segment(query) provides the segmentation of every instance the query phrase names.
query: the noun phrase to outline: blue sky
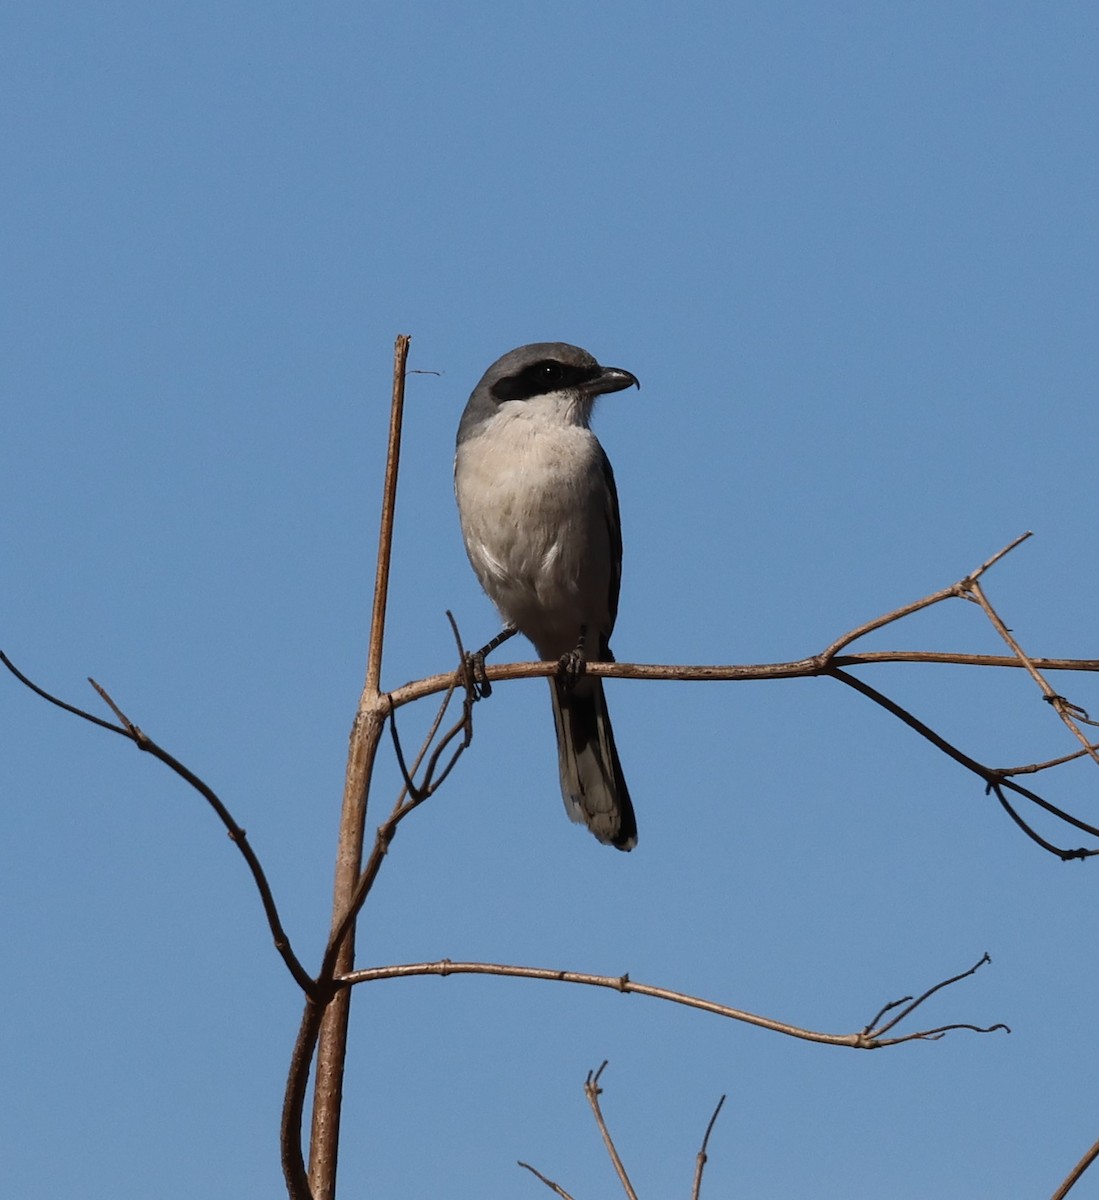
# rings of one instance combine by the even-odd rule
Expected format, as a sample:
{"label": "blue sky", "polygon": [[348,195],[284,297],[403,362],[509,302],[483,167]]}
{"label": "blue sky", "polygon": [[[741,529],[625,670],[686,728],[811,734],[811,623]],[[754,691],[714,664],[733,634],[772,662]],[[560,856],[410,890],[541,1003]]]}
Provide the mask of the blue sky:
{"label": "blue sky", "polygon": [[[453,664],[448,607],[473,645],[497,627],[462,553],[450,484],[454,429],[469,390],[492,359],[526,340],[572,340],[639,376],[643,389],[604,399],[596,424],[617,472],[627,550],[615,651],[623,662],[765,662],[813,654],[851,626],[954,581],[1026,528],[1036,535],[987,577],[989,594],[1031,653],[1094,658],[1097,408],[1099,16],[1089,4],[352,4],[28,4],[15,0],[0,15],[2,392],[8,416],[0,446],[0,647],[45,687],[90,706],[93,674],[137,722],[220,791],[263,857],[300,956],[315,965],[324,941],[347,734],[362,678],[394,334],[414,335],[409,385],[385,682],[390,687]],[[549,704],[541,680],[504,685],[477,713],[476,741],[446,789],[405,825],[363,919],[359,963],[476,958],[630,975],[826,1031],[857,1030],[880,1006],[992,955],[992,965],[929,1007],[928,1020],[1011,1024],[1011,1037],[967,1035],[870,1054],[809,1045],[632,997],[517,981],[458,978],[378,983],[355,994],[340,1195],[544,1196],[521,1157],[582,1198],[616,1187],[581,1094],[585,1072],[609,1058],[604,1108],[641,1194],[686,1193],[705,1120],[725,1092],[703,1194],[829,1198],[1047,1196],[1099,1131],[1093,864],[1059,863],[1025,840],[974,780],[854,693],[820,680],[716,685],[622,682],[607,687],[641,829],[636,852],[616,855],[567,822],[557,790]],[[1,680],[0,874],[4,1163],[13,1196],[278,1196],[277,1114],[301,1000],[273,950],[244,866],[200,800],[154,761],[40,702]],[[1070,752],[1073,743],[1023,675],[883,666],[862,673],[978,758],[1005,766]],[[977,608],[957,601],[874,637],[867,647],[999,651]],[[1053,798],[1094,819],[1096,771],[1079,765],[1048,784]],[[388,808],[398,777],[387,758],[378,771],[374,812]],[[1094,681],[1060,678],[1065,693],[1095,711]]]}

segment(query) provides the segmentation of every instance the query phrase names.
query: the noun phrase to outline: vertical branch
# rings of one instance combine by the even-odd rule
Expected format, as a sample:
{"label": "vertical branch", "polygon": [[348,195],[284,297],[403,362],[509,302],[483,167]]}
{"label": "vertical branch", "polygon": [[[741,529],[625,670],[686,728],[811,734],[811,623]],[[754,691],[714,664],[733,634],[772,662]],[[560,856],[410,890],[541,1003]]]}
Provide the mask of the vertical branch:
{"label": "vertical branch", "polygon": [[392,403],[380,525],[376,578],[371,623],[364,694],[376,700],[379,689],[391,556],[403,413],[406,367],[410,341],[409,335],[398,335],[395,343]]}
{"label": "vertical branch", "polygon": [[608,1064],[605,1059],[599,1069],[589,1073],[584,1086],[584,1090],[606,1148],[619,1179],[629,1200],[638,1200],[637,1196],[602,1114],[599,1097],[602,1093],[599,1083],[601,1075]]}
{"label": "vertical branch", "polygon": [[708,1160],[708,1143],[715,1124],[726,1098],[724,1093],[719,1100],[707,1126],[696,1160],[696,1166],[691,1195],[691,1200],[700,1200],[703,1171]]}
{"label": "vertical branch", "polygon": [[[395,343],[393,389],[386,469],[380,523],[378,557],[365,682],[351,732],[334,881],[332,932],[338,931],[353,896],[361,868],[369,782],[388,710],[382,705],[379,691],[398,471],[406,367],[410,338],[400,334]],[[333,1200],[335,1189],[341,1106],[351,990],[344,988],[334,993],[323,1016],[318,1043],[310,1145],[309,1184],[315,1200]],[[335,958],[334,975],[345,974],[353,968],[355,927],[351,923]]]}

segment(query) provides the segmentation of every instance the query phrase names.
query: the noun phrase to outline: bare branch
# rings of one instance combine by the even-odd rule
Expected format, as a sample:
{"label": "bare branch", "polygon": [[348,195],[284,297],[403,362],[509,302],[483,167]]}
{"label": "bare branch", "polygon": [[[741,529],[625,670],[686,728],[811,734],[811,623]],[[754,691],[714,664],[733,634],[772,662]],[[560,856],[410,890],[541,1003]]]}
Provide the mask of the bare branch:
{"label": "bare branch", "polygon": [[[604,988],[623,993],[642,995],[696,1009],[802,1040],[823,1044],[869,1050],[913,1040],[934,1040],[950,1027],[983,1033],[1008,1030],[1002,1023],[987,1027],[966,1024],[936,1027],[893,1038],[884,1038],[871,1026],[854,1033],[836,1034],[814,1031],[695,996],[633,981],[628,975],[608,976],[545,968],[482,962],[461,962],[444,959],[439,961],[392,965],[355,970],[338,978],[335,983],[348,987],[382,980],[430,975],[447,976],[465,974],[489,975],[567,983]],[[908,1014],[935,992],[972,974],[974,968],[928,990],[903,1016]],[[886,1006],[875,1020],[894,1007],[910,998]],[[892,1028],[898,1023],[894,1020],[887,1028]]]}
{"label": "bare branch", "polygon": [[152,739],[127,717],[103,687],[93,680],[88,680],[121,723],[116,726],[59,699],[44,690],[16,669],[7,656],[0,652],[0,659],[13,675],[43,699],[98,726],[119,734],[132,742],[136,747],[164,764],[202,796],[213,810],[246,862],[260,897],[275,946],[295,981],[308,996],[315,993],[315,983],[297,957],[282,923],[272,891],[261,863],[247,838],[246,831],[235,820],[227,807],[209,785]]}
{"label": "bare branch", "polygon": [[[891,1002],[884,1006],[866,1028],[864,1032],[879,1038],[904,1020],[933,995],[939,991],[975,974],[983,965],[992,963],[987,951],[973,967],[955,976],[935,984],[914,1000],[910,997]],[[898,1008],[902,1008],[900,1012],[884,1025],[878,1026],[878,1023],[885,1014]],[[1007,1030],[1006,1026],[998,1027]]]}
{"label": "bare branch", "polygon": [[1099,752],[1079,727],[1078,721],[1091,725],[1095,724],[1087,715],[1086,711],[1073,704],[1057,693],[1045,679],[1036,665],[1027,655],[987,598],[979,584],[974,581],[969,584],[969,592],[982,608],[994,628],[1013,651],[1021,664],[1031,676],[1042,691],[1045,699],[1057,712],[1065,724],[1080,742],[1086,753],[1099,765]]}
{"label": "bare branch", "polygon": [[923,598],[868,621],[843,635],[818,656],[825,661],[829,661],[842,649],[871,632],[903,619],[923,609],[955,596],[957,585],[955,584],[935,592]]}
{"label": "bare branch", "polygon": [[1074,1167],[1052,1196],[1050,1200],[1064,1200],[1064,1198],[1087,1170],[1099,1157],[1099,1139],[1088,1150]]}
{"label": "bare branch", "polygon": [[[466,653],[454,615],[448,611],[447,615],[455,640],[459,656],[459,669],[452,678],[439,711],[423,742],[411,771],[407,770],[396,726],[396,710],[390,695],[386,697],[390,704],[390,726],[399,767],[403,775],[406,791],[419,804],[435,792],[449,774],[464,751],[471,744],[473,731],[472,720],[473,705],[478,697],[475,681],[471,678],[467,669],[469,657]],[[454,692],[460,685],[464,688],[462,717],[442,738],[431,754],[422,784],[416,786],[414,778],[437,733]],[[437,779],[433,778],[441,755],[458,733],[464,733],[463,738]]]}
{"label": "bare branch", "polygon": [[[1021,669],[1023,665],[1015,656],[931,651],[868,651],[850,655],[838,655],[832,661],[835,666],[873,665],[887,663],[911,663],[937,665],[954,665]],[[1099,660],[1040,657],[1030,660],[1042,670],[1089,672],[1099,672]]]}
{"label": "bare branch", "polygon": [[589,1072],[584,1086],[584,1090],[606,1148],[619,1179],[629,1200],[637,1200],[637,1196],[616,1148],[601,1111],[599,1100],[602,1090],[599,1086],[599,1079],[608,1064],[606,1059],[595,1072]]}
{"label": "bare branch", "polygon": [[1033,841],[1044,849],[1065,861],[1081,860],[1096,856],[1099,850],[1082,848],[1071,849],[1057,846],[1043,837],[1026,822],[1022,818],[1004,795],[1004,788],[1010,788],[1045,809],[1051,810],[1062,819],[1078,827],[1084,826],[1082,822],[1055,809],[1035,793],[1012,784],[1010,780],[1005,780],[989,783],[987,790],[996,796],[997,800],[1019,828]]}
{"label": "bare branch", "polygon": [[708,1159],[707,1153],[709,1140],[718,1116],[727,1096],[721,1095],[707,1126],[696,1160],[696,1165],[691,1196],[691,1200],[699,1200],[701,1192],[701,1187],[703,1172]]}
{"label": "bare branch", "polygon": [[[840,637],[821,653],[803,659],[763,664],[717,664],[695,665],[635,663],[585,663],[585,673],[601,678],[704,682],[741,682],[751,680],[805,678],[830,675],[834,668],[900,662],[1024,669],[1025,665],[1017,655],[982,655],[960,652],[920,651],[878,651],[839,655],[840,650],[867,634],[945,600],[958,597],[968,598],[978,579],[998,561],[1032,535],[1026,531],[961,580],[861,625]],[[559,669],[558,662],[521,662],[484,667],[484,681],[490,684],[509,680],[555,676]],[[389,694],[395,708],[454,686],[455,674],[447,672],[405,684]],[[1099,659],[1042,658],[1028,659],[1039,670],[1099,672]]]}
{"label": "bare branch", "polygon": [[548,1187],[564,1200],[573,1200],[573,1197],[559,1185],[555,1182],[549,1179],[529,1164],[520,1160],[518,1165],[532,1173]]}
{"label": "bare branch", "polygon": [[1001,768],[1000,773],[1003,777],[1041,772],[1067,763],[1088,755],[1090,751],[1099,750],[1099,744],[1092,744],[1087,747],[1063,756],[1042,762],[1011,768]]}
{"label": "bare branch", "polygon": [[323,1005],[309,999],[305,1007],[291,1059],[281,1116],[280,1133],[280,1148],[282,1164],[289,1200],[314,1200],[310,1186],[302,1149],[302,1134],[304,1107],[310,1069],[324,1012]]}
{"label": "bare branch", "polygon": [[923,598],[863,624],[840,638],[824,651],[820,657],[827,662],[834,658],[838,651],[869,633],[947,599],[965,594],[980,576],[1023,541],[1030,537],[1032,533],[1028,532],[1021,535],[995,554],[962,580],[948,587],[935,592]]}
{"label": "bare branch", "polygon": [[[628,1198],[637,1200],[637,1196],[608,1128],[599,1101],[602,1091],[600,1079],[609,1062],[605,1060],[596,1071],[589,1071],[584,1086],[584,1090],[606,1148],[619,1179]],[[727,1097],[722,1094],[709,1120],[697,1155],[691,1195],[691,1200],[699,1200],[703,1173],[707,1160],[708,1143],[718,1116]],[[528,1170],[564,1200],[572,1200],[571,1196],[559,1185],[525,1162],[519,1161],[518,1165]]]}
{"label": "bare branch", "polygon": [[1032,531],[1026,531],[994,554],[966,577],[966,582],[975,582],[994,565],[1023,542],[1033,536]]}
{"label": "bare branch", "polygon": [[[829,661],[824,654],[796,660],[762,664],[668,664],[625,662],[585,662],[585,674],[600,678],[684,682],[740,682],[818,677],[831,675],[833,668],[906,662],[933,665],[955,665],[1018,669],[1023,667],[1016,657],[932,651],[889,651],[836,655]],[[485,678],[492,683],[534,678],[553,678],[560,669],[559,663],[527,661],[484,666]],[[447,690],[455,681],[455,672],[449,671],[406,683],[387,694],[396,708]],[[1042,670],[1099,672],[1099,659],[1036,658],[1031,661]]]}
{"label": "bare branch", "polygon": [[1056,846],[1042,838],[1023,821],[1004,798],[1002,790],[1006,789],[1024,797],[1040,808],[1068,824],[1099,839],[1099,828],[1082,821],[1049,802],[1037,793],[1020,785],[1005,777],[1005,773],[982,764],[957,748],[908,711],[857,677],[833,668],[831,676],[871,699],[918,733],[955,761],[984,780],[988,790],[993,792],[1016,822],[1035,842],[1065,861],[1086,858],[1099,854],[1099,850],[1080,848],[1064,848]]}
{"label": "bare branch", "polygon": [[91,723],[125,737],[131,737],[129,731],[62,700],[46,691],[22,673],[2,651],[0,651],[0,661],[15,678],[40,697],[52,704]]}
{"label": "bare branch", "polygon": [[[354,918],[346,919],[360,880],[370,779],[389,704],[379,692],[403,419],[406,368],[411,338],[400,334],[395,341],[388,447],[379,526],[379,545],[365,679],[351,734],[345,778],[333,892],[333,914],[329,950],[318,978],[323,982],[354,965]],[[328,1000],[317,1045],[310,1147],[309,1180],[315,1200],[332,1200],[335,1191],[344,1066],[346,1054],[350,993],[341,988]],[[288,1090],[298,1082],[292,1076]]]}
{"label": "bare branch", "polygon": [[[473,694],[467,689],[461,717],[443,736],[431,754],[423,785],[417,787],[407,769],[391,713],[391,723],[398,761],[405,783],[388,818],[377,828],[372,852],[358,879],[346,910],[332,933],[319,975],[320,979],[331,980],[336,970],[336,959],[347,933],[357,918],[372,888],[401,822],[435,792],[448,775],[463,751],[471,744]],[[416,758],[412,771],[417,770],[430,746],[430,739],[434,737],[453,692],[448,690],[446,698]],[[465,735],[441,774],[432,783],[432,776],[441,753],[460,732]]]}

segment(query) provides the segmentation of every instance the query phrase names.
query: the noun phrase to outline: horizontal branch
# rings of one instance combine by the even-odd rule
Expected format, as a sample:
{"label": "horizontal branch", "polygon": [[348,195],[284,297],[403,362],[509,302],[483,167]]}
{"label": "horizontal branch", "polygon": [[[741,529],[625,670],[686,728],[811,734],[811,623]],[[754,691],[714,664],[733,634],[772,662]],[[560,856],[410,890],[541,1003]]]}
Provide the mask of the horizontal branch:
{"label": "horizontal branch", "polygon": [[[501,976],[577,984],[605,988],[622,993],[642,995],[678,1004],[810,1042],[868,1050],[915,1040],[935,1040],[954,1028],[981,1033],[1010,1030],[1001,1023],[986,1028],[964,1023],[954,1023],[895,1037],[880,1036],[910,1014],[934,993],[971,975],[989,959],[985,955],[972,969],[927,989],[914,1003],[910,997],[884,1005],[873,1022],[860,1031],[847,1034],[834,1034],[819,1032],[781,1022],[743,1010],[665,988],[634,982],[628,975],[608,976],[544,968],[481,962],[457,962],[446,959],[436,961],[393,965],[356,970],[338,978],[335,982],[348,986],[390,979],[430,975],[444,976],[466,974]],[[879,1029],[876,1024],[882,1016],[902,1004],[907,1004],[903,1014]]]}
{"label": "horizontal branch", "polygon": [[[701,665],[588,662],[584,664],[585,673],[600,678],[694,682],[731,682],[818,677],[828,675],[831,668],[888,663],[921,663],[1020,669],[1024,665],[1014,656],[924,651],[885,651],[838,655],[828,660],[824,655],[783,662],[758,664]],[[455,673],[451,671],[430,676],[404,684],[388,693],[388,700],[396,708],[447,690],[455,684]],[[560,663],[531,661],[485,666],[484,676],[491,683],[521,679],[557,676]],[[1031,662],[1042,670],[1099,672],[1099,659],[1033,658]]]}

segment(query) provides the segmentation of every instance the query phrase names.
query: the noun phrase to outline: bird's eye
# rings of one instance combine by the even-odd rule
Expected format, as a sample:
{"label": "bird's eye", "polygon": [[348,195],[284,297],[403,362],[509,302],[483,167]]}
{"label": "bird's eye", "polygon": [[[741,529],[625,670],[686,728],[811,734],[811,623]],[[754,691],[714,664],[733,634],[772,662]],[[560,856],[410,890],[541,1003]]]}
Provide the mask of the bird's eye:
{"label": "bird's eye", "polygon": [[559,383],[563,377],[563,370],[561,364],[553,361],[547,361],[539,365],[538,370],[538,376],[543,383],[554,384]]}

